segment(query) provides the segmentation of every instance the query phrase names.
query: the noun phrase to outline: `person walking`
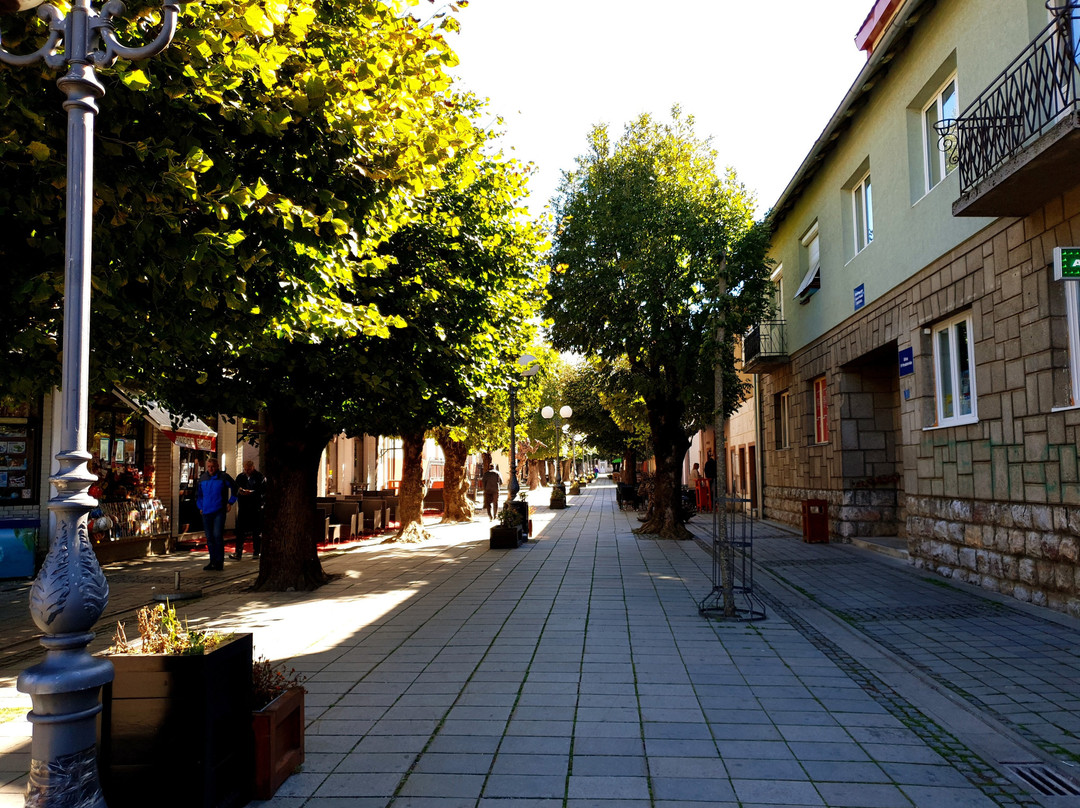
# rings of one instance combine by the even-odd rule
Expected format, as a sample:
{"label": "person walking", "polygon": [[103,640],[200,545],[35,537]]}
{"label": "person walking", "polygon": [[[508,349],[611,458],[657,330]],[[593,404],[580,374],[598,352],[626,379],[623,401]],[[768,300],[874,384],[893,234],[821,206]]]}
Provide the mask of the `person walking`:
{"label": "person walking", "polygon": [[249,535],[252,542],[252,559],[260,559],[262,518],[265,490],[265,477],[256,469],[253,461],[249,460],[243,463],[243,472],[235,480],[238,513],[236,523],[236,531],[235,552],[231,557],[236,560],[242,559],[244,545]]}
{"label": "person walking", "polygon": [[489,516],[491,520],[495,520],[498,510],[498,505],[497,503],[502,482],[497,465],[487,471],[483,477],[484,505],[485,511]]}
{"label": "person walking", "polygon": [[200,477],[196,485],[196,504],[202,516],[210,560],[205,570],[223,571],[224,555],[224,526],[226,514],[237,500],[234,491],[235,483],[229,475],[220,470],[216,458],[211,457],[206,460],[206,470]]}

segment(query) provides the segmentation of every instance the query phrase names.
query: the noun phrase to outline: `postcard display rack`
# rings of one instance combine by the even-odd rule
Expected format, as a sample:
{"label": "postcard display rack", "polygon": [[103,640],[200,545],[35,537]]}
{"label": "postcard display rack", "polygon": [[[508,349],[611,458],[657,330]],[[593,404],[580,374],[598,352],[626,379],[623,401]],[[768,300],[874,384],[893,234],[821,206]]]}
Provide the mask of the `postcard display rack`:
{"label": "postcard display rack", "polygon": [[7,516],[12,512],[2,506],[33,505],[36,501],[34,475],[38,472],[34,454],[37,448],[34,421],[25,417],[8,417],[0,412],[0,452],[0,579],[24,577],[33,577],[39,525],[38,517],[31,518],[23,511],[14,511],[15,516]]}
{"label": "postcard display rack", "polygon": [[35,437],[30,419],[26,418],[0,418],[0,503],[8,505],[29,504],[34,498],[34,476],[36,464],[32,462],[35,448]]}

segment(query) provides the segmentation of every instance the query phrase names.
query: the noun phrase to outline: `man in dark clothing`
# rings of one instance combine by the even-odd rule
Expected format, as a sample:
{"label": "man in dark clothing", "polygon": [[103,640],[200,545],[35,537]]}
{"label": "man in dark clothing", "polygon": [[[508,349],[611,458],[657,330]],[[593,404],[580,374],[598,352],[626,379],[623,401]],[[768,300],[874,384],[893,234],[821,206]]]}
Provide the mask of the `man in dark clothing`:
{"label": "man in dark clothing", "polygon": [[202,516],[210,560],[205,570],[222,570],[224,559],[224,526],[226,514],[237,500],[234,491],[235,483],[229,475],[219,470],[217,459],[211,457],[206,460],[206,470],[200,477],[196,485],[196,504]]}
{"label": "man in dark clothing", "polygon": [[243,471],[236,479],[238,514],[236,524],[236,536],[235,553],[231,556],[236,560],[241,560],[245,541],[250,535],[253,547],[252,559],[260,558],[262,518],[265,484],[265,478],[255,467],[253,461],[244,461]]}
{"label": "man in dark clothing", "polygon": [[498,467],[496,465],[483,475],[484,505],[485,511],[493,521],[496,517],[498,512],[498,506],[497,502],[502,481],[501,477],[498,471]]}
{"label": "man in dark clothing", "polygon": [[704,466],[704,477],[708,480],[711,500],[715,502],[717,495],[716,485],[717,475],[717,465],[712,450],[708,450],[707,455],[707,459]]}

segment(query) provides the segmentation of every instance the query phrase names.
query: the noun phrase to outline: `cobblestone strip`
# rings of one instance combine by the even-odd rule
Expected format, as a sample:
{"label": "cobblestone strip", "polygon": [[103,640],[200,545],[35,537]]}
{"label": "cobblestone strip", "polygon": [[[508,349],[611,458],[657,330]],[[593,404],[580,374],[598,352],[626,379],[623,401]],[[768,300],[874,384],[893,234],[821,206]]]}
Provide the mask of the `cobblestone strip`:
{"label": "cobblestone strip", "polygon": [[801,634],[832,661],[878,703],[991,799],[1004,808],[1037,808],[1042,804],[1005,777],[946,730],[923,714],[906,700],[901,697],[886,683],[826,637],[800,615],[767,592],[758,592],[759,596],[768,604],[773,612],[798,629]]}
{"label": "cobblestone strip", "polygon": [[[960,685],[930,665],[912,656],[912,650],[894,641],[886,624],[928,620],[1015,619],[1044,624],[1045,620],[1029,614],[1015,618],[1015,612],[1006,605],[954,589],[957,599],[928,605],[886,606],[871,608],[842,607],[833,604],[800,586],[774,567],[807,563],[784,560],[778,562],[769,559],[757,562],[820,607],[832,613],[882,647],[903,660],[980,711],[992,716],[1028,742],[1055,758],[1080,762],[1080,756],[1031,727],[1017,722],[997,706]],[[828,561],[828,566],[838,563],[861,564],[869,570],[871,562],[861,559],[839,560]],[[949,588],[947,584],[934,581],[935,586]],[[874,569],[871,576],[880,576],[881,570]]]}

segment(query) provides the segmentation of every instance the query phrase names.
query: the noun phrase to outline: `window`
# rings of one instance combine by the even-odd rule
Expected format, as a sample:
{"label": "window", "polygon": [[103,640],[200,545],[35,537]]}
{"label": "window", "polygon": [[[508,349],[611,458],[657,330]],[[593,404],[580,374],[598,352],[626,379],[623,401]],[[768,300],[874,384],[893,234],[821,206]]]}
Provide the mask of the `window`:
{"label": "window", "polygon": [[856,185],[852,192],[855,254],[860,252],[874,240],[871,180],[868,172]]}
{"label": "window", "polygon": [[775,412],[776,424],[776,449],[786,449],[790,448],[790,440],[789,423],[790,407],[789,394],[785,392],[776,396]]}
{"label": "window", "polygon": [[942,149],[943,142],[941,134],[934,127],[942,121],[955,121],[959,113],[956,85],[956,77],[954,73],[935,94],[922,113],[926,171],[925,178],[925,191],[929,191],[956,168],[956,140],[951,138],[948,142],[949,147],[946,151]]}
{"label": "window", "polygon": [[821,444],[829,442],[828,405],[826,378],[823,376],[813,381],[814,413],[814,433],[815,443]]}
{"label": "window", "polygon": [[813,294],[820,289],[820,245],[817,222],[808,231],[801,239],[801,263],[808,268],[795,295],[799,302],[805,304]]}
{"label": "window", "polygon": [[775,319],[784,320],[784,300],[783,265],[781,264],[770,274],[770,279],[773,284],[773,315]]}
{"label": "window", "polygon": [[973,366],[973,341],[971,335],[971,315],[969,313],[937,325],[933,330],[933,347],[935,375],[937,422],[939,426],[976,422],[977,418]]}

